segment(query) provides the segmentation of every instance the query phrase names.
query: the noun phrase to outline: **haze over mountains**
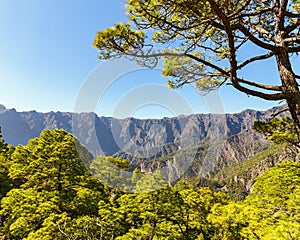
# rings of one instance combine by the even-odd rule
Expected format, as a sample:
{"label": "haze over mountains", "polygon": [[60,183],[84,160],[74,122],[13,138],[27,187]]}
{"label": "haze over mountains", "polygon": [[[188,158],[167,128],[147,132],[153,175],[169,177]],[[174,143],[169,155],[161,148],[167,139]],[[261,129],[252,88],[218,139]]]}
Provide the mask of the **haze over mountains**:
{"label": "haze over mountains", "polygon": [[[178,177],[188,170],[194,175],[210,176],[219,169],[248,158],[258,152],[267,148],[270,144],[260,135],[255,134],[252,129],[254,121],[259,120],[266,121],[283,107],[276,107],[266,111],[247,110],[236,114],[198,114],[187,116],[179,116],[174,118],[152,119],[136,119],[132,118],[122,119],[117,119],[109,117],[100,117],[93,113],[83,113],[55,112],[41,113],[34,111],[18,112],[14,109],[7,109],[1,104],[0,109],[0,124],[5,141],[13,145],[27,144],[28,140],[39,136],[44,129],[62,128],[74,134],[78,139],[94,156],[103,155],[118,156],[129,160],[132,165],[137,165],[148,170],[166,167],[171,164],[174,172],[170,175]],[[163,161],[156,162],[150,160],[164,157]],[[185,162],[186,167],[182,168],[183,162]],[[177,155],[181,157],[179,162]]]}

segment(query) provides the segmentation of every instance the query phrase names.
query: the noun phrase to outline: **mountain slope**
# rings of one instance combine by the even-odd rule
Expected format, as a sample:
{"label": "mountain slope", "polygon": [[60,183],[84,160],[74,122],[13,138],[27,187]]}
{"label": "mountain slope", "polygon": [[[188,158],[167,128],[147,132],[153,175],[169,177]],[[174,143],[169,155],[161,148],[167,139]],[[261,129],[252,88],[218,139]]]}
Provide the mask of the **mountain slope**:
{"label": "mountain slope", "polygon": [[260,135],[255,134],[252,129],[253,122],[257,120],[266,121],[275,113],[279,111],[282,107],[273,108],[267,111],[246,110],[236,114],[198,114],[187,116],[179,116],[174,118],[152,119],[141,120],[132,118],[120,119],[105,117],[99,117],[94,113],[81,113],[57,112],[39,113],[35,111],[23,112],[18,112],[14,109],[7,109],[0,105],[0,124],[2,128],[4,139],[12,145],[26,144],[29,139],[39,136],[44,129],[62,128],[74,134],[83,145],[94,155],[113,155],[128,159],[133,167],[139,167],[146,171],[160,169],[171,182],[185,175],[211,177],[224,168],[240,162],[253,156],[257,153],[269,147],[269,143]]}

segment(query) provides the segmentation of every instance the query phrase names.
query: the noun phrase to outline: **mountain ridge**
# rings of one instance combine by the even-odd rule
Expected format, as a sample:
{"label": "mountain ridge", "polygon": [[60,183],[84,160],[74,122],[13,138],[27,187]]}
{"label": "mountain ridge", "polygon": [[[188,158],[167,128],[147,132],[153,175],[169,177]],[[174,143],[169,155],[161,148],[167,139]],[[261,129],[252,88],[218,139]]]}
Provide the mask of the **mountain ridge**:
{"label": "mountain ridge", "polygon": [[[36,137],[45,129],[61,128],[74,134],[82,144],[86,146],[94,155],[112,155],[121,150],[132,152],[143,147],[151,147],[161,146],[167,143],[174,142],[180,142],[182,146],[189,145],[195,145],[204,139],[208,139],[211,141],[223,140],[242,132],[248,131],[252,132],[252,125],[255,120],[267,120],[276,112],[280,111],[283,107],[281,106],[272,108],[266,111],[251,110],[247,109],[239,113],[233,114],[195,114],[186,116],[182,115],[171,118],[166,117],[161,119],[138,119],[130,117],[123,119],[118,119],[110,117],[99,116],[95,113],[77,113],[54,111],[43,113],[34,111],[29,111],[19,112],[14,109],[8,109],[0,104],[0,125],[2,128],[3,135],[7,142],[13,145],[26,144],[29,139]],[[133,140],[136,142],[130,145],[128,142]],[[96,146],[98,141],[100,147]]]}
{"label": "mountain ridge", "polygon": [[189,117],[195,115],[233,115],[240,114],[244,112],[260,112],[262,113],[271,111],[274,112],[279,111],[286,108],[286,103],[285,105],[281,105],[275,106],[265,110],[260,110],[249,108],[247,108],[243,110],[237,112],[229,113],[223,112],[225,113],[204,113],[184,114],[180,114],[177,116],[171,117],[151,118],[139,118],[133,117],[119,118],[111,116],[102,116],[104,115],[99,116],[97,113],[93,112],[85,112],[85,111],[78,113],[78,112],[54,110],[46,111],[38,111],[33,109],[31,110],[27,110],[19,111],[15,108],[8,108],[4,105],[0,103],[0,113],[4,111],[10,110],[13,111],[20,113],[32,113],[43,114],[54,113],[75,114],[94,114],[98,116],[100,118],[105,118],[109,119],[113,118],[117,120],[124,120],[131,119],[144,121],[145,120],[161,120],[165,119],[182,118]]}
{"label": "mountain ridge", "polygon": [[[28,140],[39,136],[43,130],[61,128],[73,134],[94,156],[101,155],[107,155],[125,158],[135,167],[143,168],[148,171],[172,166],[172,173],[168,170],[165,174],[171,179],[176,179],[188,172],[193,175],[211,177],[221,169],[237,163],[253,156],[258,152],[267,148],[270,144],[265,138],[251,130],[255,120],[268,121],[276,112],[280,112],[285,106],[274,107],[266,111],[251,110],[247,109],[237,114],[195,114],[186,116],[182,115],[177,117],[157,119],[136,119],[131,117],[123,119],[99,116],[95,113],[48,112],[44,113],[33,111],[18,112],[14,109],[7,109],[2,105],[0,109],[0,124],[5,141],[15,146],[19,144],[26,145]],[[159,163],[152,160],[161,157],[166,159]]]}

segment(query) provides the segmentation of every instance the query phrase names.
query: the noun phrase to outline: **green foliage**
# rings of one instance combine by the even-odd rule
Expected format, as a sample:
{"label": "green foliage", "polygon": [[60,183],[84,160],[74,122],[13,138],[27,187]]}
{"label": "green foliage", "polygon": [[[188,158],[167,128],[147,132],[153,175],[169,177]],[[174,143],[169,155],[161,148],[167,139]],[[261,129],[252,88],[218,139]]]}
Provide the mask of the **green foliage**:
{"label": "green foliage", "polygon": [[[64,235],[64,231],[60,231],[59,222],[78,222],[86,215],[93,218],[98,216],[98,202],[107,197],[102,184],[90,175],[86,169],[79,156],[75,144],[75,138],[70,134],[62,130],[46,130],[37,138],[29,141],[26,146],[19,145],[12,154],[8,170],[10,178],[15,181],[19,181],[20,184],[10,191],[2,198],[0,215],[4,222],[0,224],[0,229],[5,235],[6,239],[62,239]],[[78,226],[78,230],[83,231]]]}
{"label": "green foliage", "polygon": [[26,146],[18,146],[12,155],[12,162],[9,171],[9,176],[14,180],[19,180],[23,182],[22,187],[27,188],[32,187],[43,190],[56,190],[60,191],[70,189],[80,183],[82,175],[86,174],[86,170],[78,154],[74,143],[75,139],[72,135],[62,130],[53,130],[55,131],[45,130],[38,138],[30,140]]}
{"label": "green foliage", "polygon": [[263,134],[268,137],[269,140],[279,144],[280,143],[285,143],[283,142],[289,143],[298,147],[300,147],[299,142],[292,118],[287,117],[281,118],[283,119],[273,118],[271,121],[267,122],[256,121],[253,128],[258,132]]}
{"label": "green foliage", "polygon": [[226,192],[229,197],[233,200],[238,201],[245,199],[245,198],[248,194],[248,192],[246,188],[245,184],[240,181],[237,181],[231,180],[226,183]]}
{"label": "green foliage", "polygon": [[27,240],[35,239],[40,240],[66,239],[78,240],[85,239],[95,240],[100,239],[110,239],[106,238],[96,218],[88,216],[88,215],[75,218],[68,217],[65,213],[62,214],[53,214],[44,221],[43,225],[40,229],[35,232],[31,232],[26,239]]}
{"label": "green foliage", "polygon": [[109,156],[107,157],[103,156],[99,156],[91,163],[90,168],[90,170],[93,175],[94,176],[105,185],[111,188],[117,189],[123,191],[130,191],[131,185],[131,179],[128,175],[128,171],[130,166],[127,160],[125,160],[118,158],[114,158]]}
{"label": "green foliage", "polygon": [[11,162],[11,154],[13,153],[14,149],[13,147],[5,143],[5,142],[2,138],[1,127],[0,129],[0,199],[5,196],[5,195],[13,186],[13,182],[8,176],[8,170],[10,166]]}
{"label": "green foliage", "polygon": [[[172,186],[166,183],[160,171],[153,173],[142,173],[139,169],[135,169],[132,175],[126,176],[126,183],[134,193],[126,193],[105,187],[94,177],[90,175],[81,161],[74,144],[75,139],[72,135],[62,130],[46,130],[39,138],[29,141],[28,146],[18,146],[14,152],[6,145],[2,145],[2,149],[7,149],[1,159],[4,169],[5,176],[10,176],[8,189],[2,192],[0,214],[0,237],[11,240],[91,239],[89,240],[105,239],[171,239],[185,240],[200,239],[228,240],[235,239],[275,239],[300,239],[300,163],[292,162],[286,162],[279,164],[260,176],[254,186],[252,193],[244,200],[237,202],[230,200],[227,194],[217,191],[213,192],[203,186],[215,183],[204,179],[182,180]],[[128,172],[129,166],[128,162],[119,158],[105,157],[98,157],[91,165],[91,169],[98,170],[102,165],[101,171],[95,172],[98,176],[106,179],[108,172],[112,174],[109,178],[111,182],[121,184],[120,172],[124,171]],[[198,184],[198,188],[192,184]]]}
{"label": "green foliage", "polygon": [[46,218],[51,214],[59,212],[58,204],[59,200],[56,193],[52,192],[42,191],[40,192],[34,189],[30,188],[31,189],[14,189],[9,192],[6,197],[3,198],[1,202],[1,208],[2,206],[1,215],[5,215],[5,219],[3,231],[7,234],[8,239],[21,239],[25,238],[29,233],[37,230],[41,225]]}
{"label": "green foliage", "polygon": [[155,191],[168,186],[168,184],[160,172],[159,170],[154,173],[142,173],[139,169],[135,169],[132,173],[128,171],[130,166],[127,160],[125,160],[118,158],[109,157],[102,156],[98,156],[92,163],[90,166],[90,170],[93,175],[107,187],[111,188],[116,189],[123,192],[144,192]]}
{"label": "green foliage", "polygon": [[[289,56],[300,51],[299,44],[298,19],[299,1],[262,1],[230,0],[212,1],[180,0],[176,1],[156,0],[127,0],[126,5],[128,17],[127,23],[117,23],[114,27],[102,30],[97,33],[93,46],[99,49],[99,57],[105,59],[124,56],[144,66],[154,67],[161,57],[164,61],[163,75],[172,77],[167,84],[172,88],[180,87],[186,84],[193,84],[200,90],[205,92],[217,88],[229,80],[231,85],[237,89],[249,95],[260,97],[267,100],[281,100],[286,98],[294,103],[293,96],[285,94],[288,89],[297,95],[294,99],[299,99],[299,92],[292,68],[283,67],[283,62],[289,62]],[[261,84],[255,80],[247,80],[240,70],[252,64],[272,57],[276,59],[282,83],[278,86]],[[246,51],[250,47],[263,49],[262,55],[252,55],[247,58],[241,52]],[[282,48],[282,44],[279,39],[284,39],[285,48]],[[280,86],[290,86],[284,89]]]}
{"label": "green foliage", "polygon": [[271,169],[267,172],[259,176],[254,186],[252,194],[249,198],[252,202],[257,201],[261,207],[266,206],[266,204],[272,204],[272,207],[277,208],[275,207],[282,208],[283,203],[284,205],[289,198],[289,197],[293,196],[294,191],[297,192],[300,188],[300,163],[287,161],[277,165]]}
{"label": "green foliage", "polygon": [[[175,55],[171,57],[169,56],[181,50],[180,49],[170,50],[168,49],[164,51],[165,56],[163,59],[165,60],[164,64],[164,68],[162,74],[164,76],[168,76],[173,77],[173,80],[168,80],[168,86],[171,88],[180,88],[185,84],[189,82],[193,82],[196,88],[204,92],[207,92],[214,89],[219,88],[223,81],[223,79],[217,76],[213,76],[213,74],[209,74],[205,76],[204,72],[206,71],[206,65],[197,63],[191,58],[186,56],[180,55],[177,56]],[[199,58],[204,54],[199,52],[194,52],[193,56]]]}
{"label": "green foliage", "polygon": [[248,196],[244,202],[237,203],[233,202],[227,205],[215,205],[212,210],[212,214],[208,217],[210,221],[217,226],[219,239],[278,239],[298,239],[300,236],[300,223],[299,219],[300,213],[300,164],[288,161],[277,165],[265,173],[260,176],[254,186],[252,194]]}
{"label": "green foliage", "polygon": [[147,192],[156,191],[162,188],[164,188],[168,186],[168,184],[162,175],[160,171],[156,171],[155,173],[151,173],[141,174],[138,181],[136,181],[135,189],[134,192],[139,193],[143,192]]}
{"label": "green foliage", "polygon": [[246,199],[245,203],[256,208],[256,213],[253,217],[253,221],[249,227],[250,228],[255,229],[255,232],[264,239],[296,239],[300,238],[300,220],[299,222],[300,210],[300,164],[298,163],[288,161],[277,165],[276,166],[260,176],[254,186],[252,195],[251,195]]}
{"label": "green foliage", "polygon": [[[162,56],[165,61],[163,76],[171,76],[174,80],[168,80],[169,87],[176,88],[188,83],[194,83],[200,90],[207,91],[219,87],[224,81],[224,76],[215,69],[209,65],[214,61],[220,61],[226,58],[228,54],[228,48],[224,40],[225,34],[223,30],[218,28],[207,21],[205,24],[201,24],[201,20],[206,18],[210,19],[215,17],[215,13],[205,2],[197,1],[188,3],[181,1],[177,3],[165,1],[150,1],[146,3],[139,0],[129,0],[126,5],[129,16],[129,22],[124,24],[117,23],[114,27],[99,31],[96,36],[93,46],[99,50],[99,58],[106,59],[115,57],[126,56],[136,59],[138,63],[147,66],[152,66],[156,64],[158,58]],[[160,51],[153,48],[153,43],[160,45],[164,48],[171,41],[176,47]],[[201,47],[197,48],[197,41],[202,46],[201,42],[205,43],[209,41],[210,47]],[[196,9],[201,9],[201,17],[194,14]],[[202,62],[197,60],[202,58],[207,60]],[[209,57],[209,53],[215,55],[213,58]]]}
{"label": "green foliage", "polygon": [[[98,32],[93,44],[93,46],[98,48],[100,52],[99,58],[109,59],[113,56],[117,56],[118,52],[122,53],[126,51],[129,51],[134,48],[139,48],[143,45],[144,41],[144,35],[142,31],[137,31],[131,29],[129,24],[125,24],[117,23],[114,27],[106,29],[106,30]],[[111,49],[117,49],[117,52],[113,50]]]}
{"label": "green foliage", "polygon": [[124,195],[117,201],[120,205],[119,210],[122,216],[125,216],[124,222],[129,226],[128,230],[124,235],[117,238],[118,239],[203,239],[209,239],[213,230],[212,226],[210,226],[206,218],[212,206],[216,203],[225,203],[228,199],[223,193],[217,193],[213,194],[210,190],[206,189],[199,190],[191,186],[185,185],[177,189],[183,189],[178,191],[173,187],[169,187],[153,192],[144,192],[137,194]]}

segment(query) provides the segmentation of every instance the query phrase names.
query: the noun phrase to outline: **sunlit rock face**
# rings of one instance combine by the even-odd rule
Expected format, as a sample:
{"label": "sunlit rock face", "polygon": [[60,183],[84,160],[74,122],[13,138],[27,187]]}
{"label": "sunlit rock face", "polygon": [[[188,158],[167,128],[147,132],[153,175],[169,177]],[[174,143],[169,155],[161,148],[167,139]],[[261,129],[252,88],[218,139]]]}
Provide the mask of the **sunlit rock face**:
{"label": "sunlit rock face", "polygon": [[[157,169],[172,169],[177,178],[187,172],[191,175],[197,175],[209,177],[214,174],[220,169],[229,165],[243,160],[268,147],[269,143],[260,135],[254,133],[252,129],[255,120],[267,120],[275,113],[284,107],[273,108],[267,111],[246,110],[236,114],[198,114],[187,116],[180,116],[172,118],[152,119],[136,119],[132,118],[122,119],[117,119],[109,117],[100,117],[93,113],[82,113],[56,112],[40,113],[35,111],[23,112],[18,112],[14,109],[7,109],[0,104],[0,125],[2,129],[4,140],[13,145],[26,144],[29,139],[39,136],[44,129],[62,128],[74,134],[78,139],[94,156],[101,155],[112,155],[128,159],[133,166],[138,166],[146,171],[151,171]],[[166,156],[160,163],[154,160]]]}

